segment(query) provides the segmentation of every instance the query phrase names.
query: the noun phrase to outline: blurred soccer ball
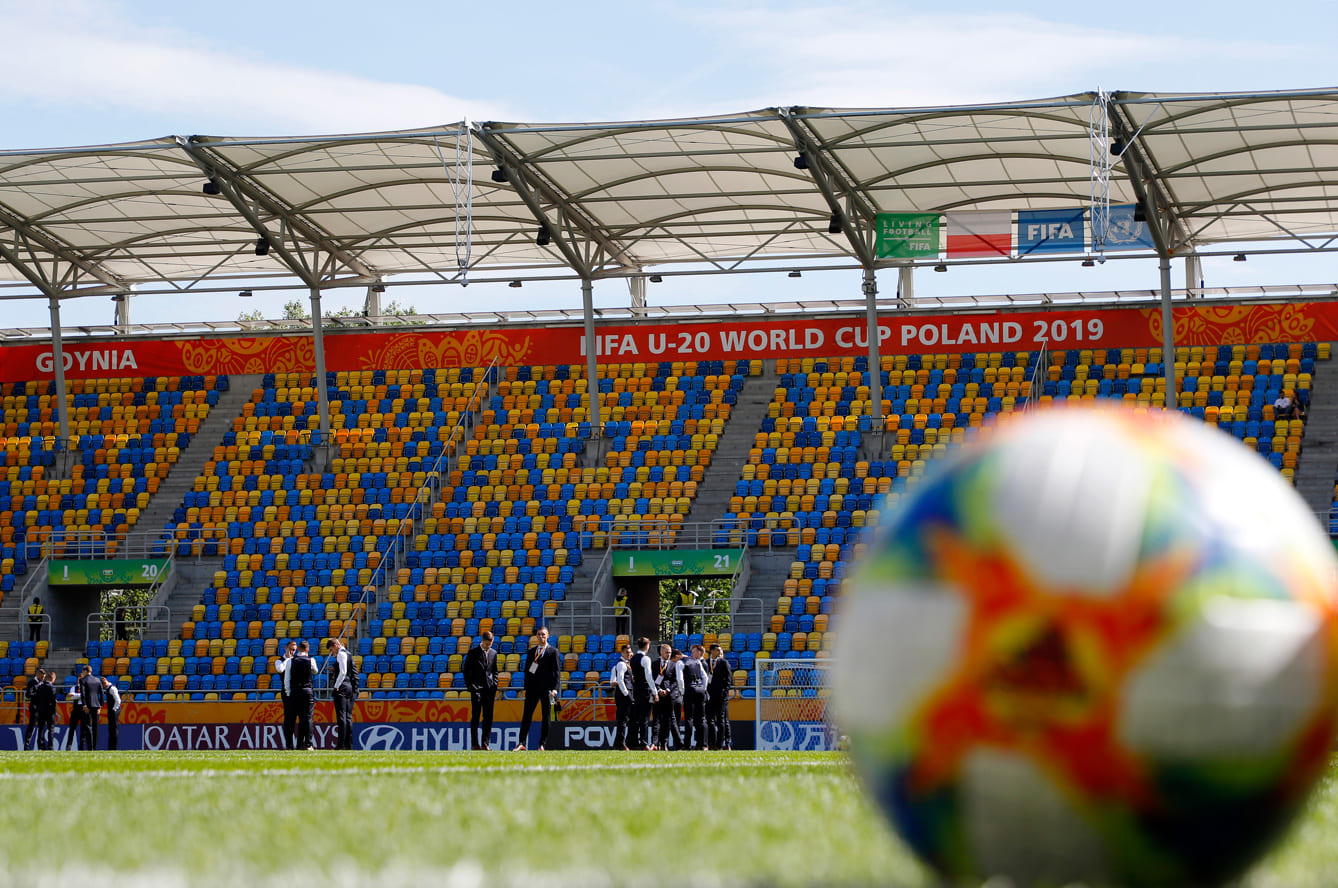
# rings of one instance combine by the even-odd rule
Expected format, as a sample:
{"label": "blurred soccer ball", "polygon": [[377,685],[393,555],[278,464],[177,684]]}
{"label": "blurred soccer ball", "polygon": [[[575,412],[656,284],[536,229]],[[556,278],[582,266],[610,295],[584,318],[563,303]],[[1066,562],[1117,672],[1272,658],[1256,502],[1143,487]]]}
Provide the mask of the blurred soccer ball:
{"label": "blurred soccer ball", "polygon": [[1019,417],[958,450],[888,518],[862,563],[853,567],[840,617],[835,696],[838,718],[869,788],[909,846],[948,878],[1003,875],[1022,885],[1205,885],[1229,879],[1264,851],[1301,805],[1334,746],[1338,672],[1334,550],[1303,502],[1272,468],[1233,439],[1177,414],[1063,407]]}

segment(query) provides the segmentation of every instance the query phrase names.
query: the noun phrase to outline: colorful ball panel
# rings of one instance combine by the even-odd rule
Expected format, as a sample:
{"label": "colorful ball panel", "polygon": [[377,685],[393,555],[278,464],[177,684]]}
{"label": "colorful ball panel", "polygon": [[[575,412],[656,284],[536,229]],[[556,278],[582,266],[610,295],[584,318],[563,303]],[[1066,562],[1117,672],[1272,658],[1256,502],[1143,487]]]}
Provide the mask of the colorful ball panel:
{"label": "colorful ball panel", "polygon": [[1273,469],[1230,437],[1177,415],[1110,408],[1063,408],[1026,414],[989,430],[954,453],[889,516],[849,581],[840,621],[834,701],[858,766],[899,833],[926,862],[950,878],[1008,876],[1020,885],[1063,884],[1203,885],[1230,879],[1261,853],[1300,807],[1333,748],[1338,691],[1338,625],[1334,550],[1301,500]]}

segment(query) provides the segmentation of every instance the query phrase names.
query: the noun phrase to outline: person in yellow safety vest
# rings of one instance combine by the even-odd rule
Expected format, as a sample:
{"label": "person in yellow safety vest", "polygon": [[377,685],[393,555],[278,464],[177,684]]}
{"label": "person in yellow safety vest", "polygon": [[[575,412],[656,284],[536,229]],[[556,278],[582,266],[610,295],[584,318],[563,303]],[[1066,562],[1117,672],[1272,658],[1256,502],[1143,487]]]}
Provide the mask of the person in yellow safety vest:
{"label": "person in yellow safety vest", "polygon": [[626,588],[620,587],[616,591],[613,603],[615,610],[615,634],[630,634],[630,615],[628,611],[628,594]]}
{"label": "person in yellow safety vest", "polygon": [[28,608],[28,621],[29,631],[28,640],[35,642],[40,640],[43,620],[44,609],[38,597],[34,597],[31,602]]}
{"label": "person in yellow safety vest", "polygon": [[685,634],[691,634],[694,616],[698,613],[698,601],[696,591],[685,582],[679,588],[679,610],[678,631]]}

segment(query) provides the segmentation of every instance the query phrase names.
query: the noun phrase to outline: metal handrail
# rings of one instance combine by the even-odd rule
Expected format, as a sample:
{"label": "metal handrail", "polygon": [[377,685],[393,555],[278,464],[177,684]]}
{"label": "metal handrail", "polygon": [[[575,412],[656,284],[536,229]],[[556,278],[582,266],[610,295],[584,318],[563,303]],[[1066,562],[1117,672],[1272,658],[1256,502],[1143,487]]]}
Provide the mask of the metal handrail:
{"label": "metal handrail", "polygon": [[[16,628],[12,639],[19,641],[26,641],[29,628],[29,615],[22,613],[16,620],[0,623],[0,639],[9,637],[8,627],[12,625]],[[44,612],[40,617],[39,621],[45,634],[45,639],[50,641],[52,625],[50,614]]]}
{"label": "metal handrail", "polygon": [[[44,561],[53,558],[68,560],[100,560],[142,557],[162,558],[167,556],[167,550],[175,550],[174,539],[170,532],[134,531],[115,532],[101,531],[72,531],[65,528],[55,528],[39,544],[39,554]],[[58,546],[62,549],[58,554],[55,550]]]}
{"label": "metal handrail", "polygon": [[[126,626],[139,630],[141,639],[151,629],[165,625],[169,634],[173,626],[171,609],[164,605],[124,605],[124,610],[137,616],[123,621]],[[86,621],[86,630],[85,645],[93,641],[112,640],[102,638],[102,634],[110,628],[114,636],[116,622],[114,614],[108,617],[100,611],[89,615]],[[96,636],[93,628],[96,627]]]}
{"label": "metal handrail", "polygon": [[[407,552],[410,538],[417,534],[422,525],[426,508],[434,496],[439,494],[444,465],[448,470],[453,460],[458,464],[457,446],[460,434],[467,424],[472,428],[476,399],[481,408],[483,392],[490,389],[492,376],[501,356],[494,356],[475,385],[469,401],[451,431],[444,447],[416,493],[408,515],[400,521],[396,530],[369,582],[364,585],[358,601],[354,603],[356,620],[345,621],[337,640],[347,646],[352,623],[367,631],[369,615],[379,600],[382,589],[388,589],[393,571],[397,572]],[[321,672],[325,669],[330,656],[328,652],[321,663]]]}

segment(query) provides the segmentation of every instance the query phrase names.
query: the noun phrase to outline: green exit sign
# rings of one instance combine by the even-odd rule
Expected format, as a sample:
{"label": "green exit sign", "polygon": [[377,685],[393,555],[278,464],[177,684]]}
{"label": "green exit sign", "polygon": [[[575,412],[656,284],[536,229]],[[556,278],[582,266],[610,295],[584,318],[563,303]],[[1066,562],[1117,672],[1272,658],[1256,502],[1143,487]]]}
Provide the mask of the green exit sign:
{"label": "green exit sign", "polygon": [[659,576],[664,577],[695,576],[732,576],[738,567],[743,550],[700,549],[696,550],[645,550],[641,551],[619,550],[614,552],[612,573],[616,577]]}
{"label": "green exit sign", "polygon": [[49,569],[48,582],[50,586],[103,586],[112,587],[152,585],[167,571],[168,559],[53,560],[48,561]]}

